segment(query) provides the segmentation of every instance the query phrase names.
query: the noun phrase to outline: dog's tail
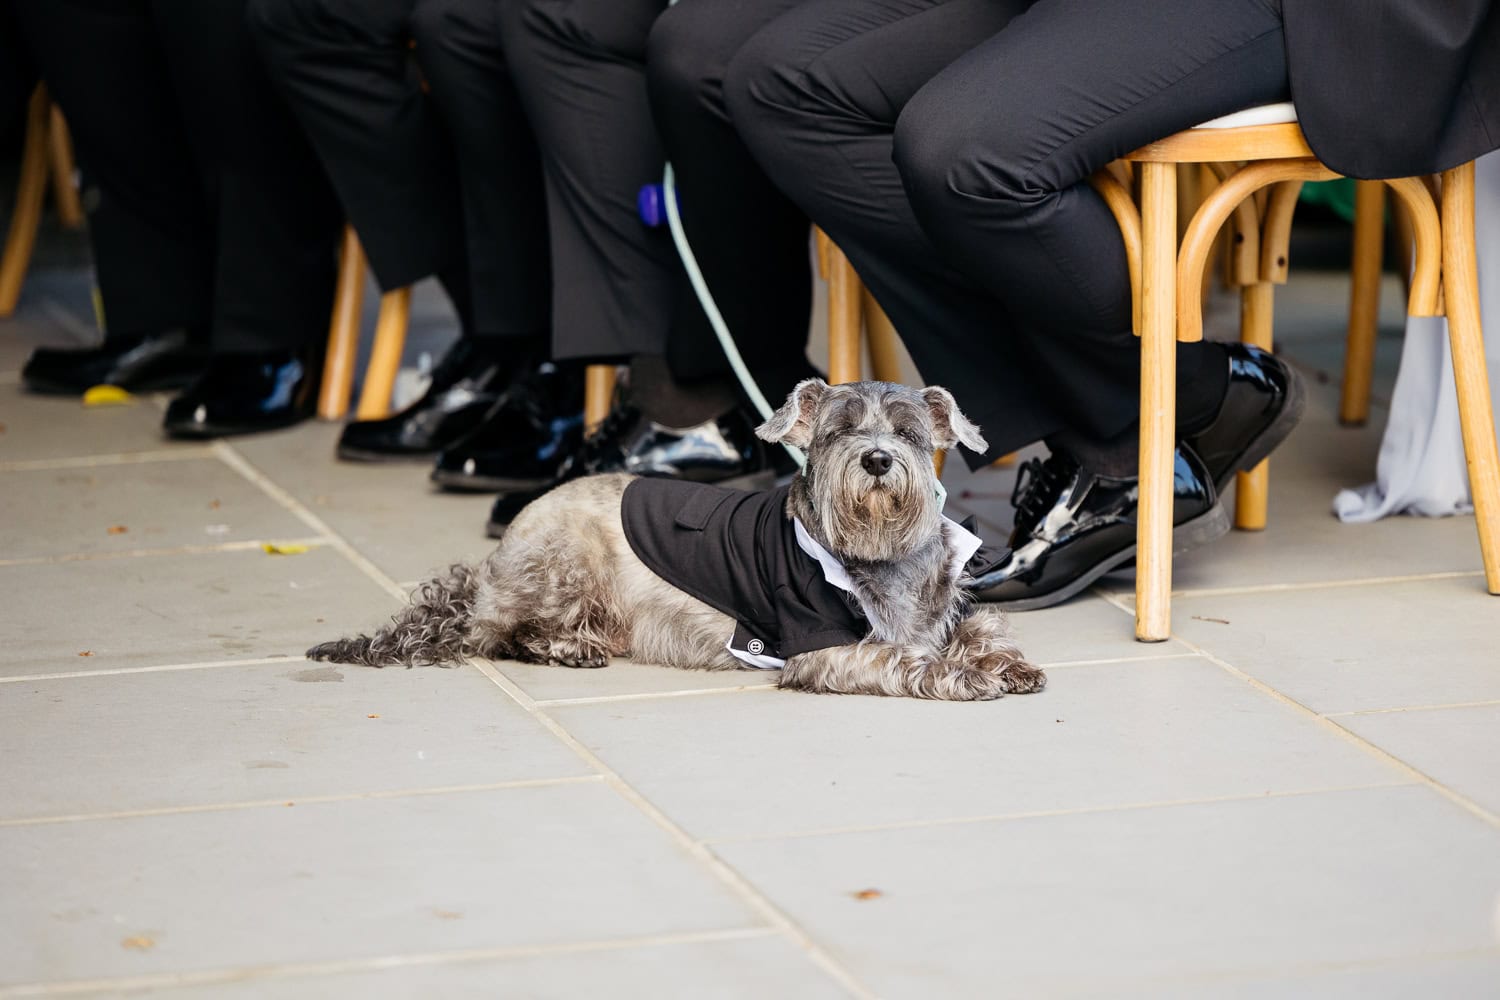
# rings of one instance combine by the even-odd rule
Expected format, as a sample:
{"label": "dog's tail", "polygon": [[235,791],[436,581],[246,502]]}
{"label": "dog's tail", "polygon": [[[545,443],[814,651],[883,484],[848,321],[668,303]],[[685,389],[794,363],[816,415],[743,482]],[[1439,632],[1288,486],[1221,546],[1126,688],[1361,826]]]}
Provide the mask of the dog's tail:
{"label": "dog's tail", "polygon": [[477,589],[478,573],[475,567],[456,563],[443,575],[423,583],[412,595],[409,604],[372,635],[360,635],[319,644],[306,652],[308,659],[381,667],[395,664],[428,665],[454,661],[466,653],[472,618],[472,604]]}

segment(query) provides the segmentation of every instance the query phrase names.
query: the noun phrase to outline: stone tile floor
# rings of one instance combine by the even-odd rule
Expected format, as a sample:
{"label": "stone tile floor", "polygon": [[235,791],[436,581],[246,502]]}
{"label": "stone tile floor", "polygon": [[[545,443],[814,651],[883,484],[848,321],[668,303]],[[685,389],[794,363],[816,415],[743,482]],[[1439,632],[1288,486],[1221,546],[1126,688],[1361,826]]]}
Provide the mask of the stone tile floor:
{"label": "stone tile floor", "polygon": [[[62,270],[33,274],[22,311],[0,333],[0,996],[327,997],[1496,997],[1500,987],[1500,601],[1483,593],[1472,521],[1401,519],[1344,527],[1327,512],[1334,490],[1370,477],[1380,428],[1339,429],[1333,419],[1344,287],[1338,275],[1299,275],[1280,297],[1279,338],[1316,387],[1310,416],[1273,463],[1272,526],[1179,558],[1174,640],[1150,647],[1132,642],[1128,575],[1067,605],[1014,618],[1029,655],[1052,670],[1046,693],[972,705],[780,693],[765,673],[693,674],[628,663],[589,673],[500,662],[406,671],[330,667],[299,659],[307,644],[377,623],[426,570],[489,549],[480,529],[489,499],[433,493],[419,468],[335,464],[330,425],[207,445],[162,440],[159,399],[99,411],[20,392],[17,371],[30,346],[91,338],[86,275]],[[952,463],[952,506],[1004,531],[1013,471],[967,473]],[[1381,391],[1399,348],[1399,315],[1386,314]],[[429,344],[444,335],[440,305],[423,315]],[[304,554],[267,555],[265,541],[301,543]]]}

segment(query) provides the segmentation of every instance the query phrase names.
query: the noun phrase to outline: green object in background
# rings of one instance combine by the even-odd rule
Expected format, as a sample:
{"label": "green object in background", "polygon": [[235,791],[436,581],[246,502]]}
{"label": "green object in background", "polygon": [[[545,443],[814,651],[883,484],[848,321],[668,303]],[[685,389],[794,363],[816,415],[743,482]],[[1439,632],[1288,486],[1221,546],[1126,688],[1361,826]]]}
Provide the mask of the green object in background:
{"label": "green object in background", "polygon": [[1300,193],[1300,200],[1306,203],[1324,206],[1346,221],[1352,223],[1355,216],[1355,181],[1347,177],[1326,181],[1304,183]]}

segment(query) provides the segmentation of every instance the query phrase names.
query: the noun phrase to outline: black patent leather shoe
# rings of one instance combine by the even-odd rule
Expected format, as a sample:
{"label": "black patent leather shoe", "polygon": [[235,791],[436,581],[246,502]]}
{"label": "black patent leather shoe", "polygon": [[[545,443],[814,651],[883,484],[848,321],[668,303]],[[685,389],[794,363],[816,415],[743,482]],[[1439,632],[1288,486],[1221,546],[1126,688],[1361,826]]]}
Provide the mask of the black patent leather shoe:
{"label": "black patent leather shoe", "polygon": [[432,381],[423,396],[400,412],[382,419],[349,423],[342,432],[337,448],[338,458],[356,461],[426,460],[480,426],[500,399],[517,366],[515,360],[503,358],[504,345],[477,345],[468,337],[456,342],[433,371]]}
{"label": "black patent leather shoe", "polygon": [[145,337],[127,338],[108,338],[101,346],[85,349],[38,348],[34,351],[22,370],[22,381],[28,389],[41,393],[79,395],[94,385],[109,384],[134,392],[144,392],[177,389],[189,384],[203,371],[208,357],[204,349],[190,342],[185,331],[173,331]]}
{"label": "black patent leather shoe", "polygon": [[545,362],[515,384],[472,432],[439,455],[430,478],[446,489],[486,492],[522,491],[543,488],[558,478],[564,460],[579,450],[583,441],[583,378],[579,371]]}
{"label": "black patent leather shoe", "polygon": [[1306,409],[1305,385],[1299,375],[1282,361],[1260,348],[1239,343],[1226,345],[1229,361],[1229,376],[1225,400],[1213,422],[1205,430],[1187,439],[1187,443],[1202,460],[1219,492],[1223,490],[1235,472],[1251,470],[1281,443],[1301,419]]}
{"label": "black patent leather shoe", "polygon": [[687,428],[670,428],[647,419],[631,406],[617,406],[584,445],[567,458],[556,479],[539,489],[501,494],[492,509],[487,531],[491,537],[500,537],[511,520],[527,504],[559,484],[588,474],[621,473],[713,483],[747,489],[767,488],[775,481],[775,469],[763,443],[755,437],[751,418],[738,408],[722,417]]}
{"label": "black patent leather shoe", "polygon": [[[1137,478],[1117,478],[1093,474],[1065,452],[1056,452],[1044,462],[1036,458],[1022,465],[1014,501],[1018,510],[1009,550],[993,567],[973,578],[966,586],[977,599],[1018,611],[1044,608],[1067,600],[1107,573],[1135,559],[1139,494]],[[1192,449],[1180,445],[1174,457],[1174,550],[1182,551],[1224,535],[1231,526],[1207,471]]]}
{"label": "black patent leather shoe", "polygon": [[207,438],[259,432],[290,426],[312,415],[320,370],[297,352],[278,352],[214,356],[203,374],[168,406],[163,429],[172,437]]}

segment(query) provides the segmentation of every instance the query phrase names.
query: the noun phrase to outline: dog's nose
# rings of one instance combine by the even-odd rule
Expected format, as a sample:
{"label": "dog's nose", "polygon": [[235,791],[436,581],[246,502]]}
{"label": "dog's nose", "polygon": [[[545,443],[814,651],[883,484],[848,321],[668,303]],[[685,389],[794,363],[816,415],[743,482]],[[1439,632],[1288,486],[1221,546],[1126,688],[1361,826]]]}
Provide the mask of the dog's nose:
{"label": "dog's nose", "polygon": [[861,463],[864,470],[872,476],[879,477],[889,472],[893,463],[893,457],[887,451],[880,449],[873,449],[862,456]]}

